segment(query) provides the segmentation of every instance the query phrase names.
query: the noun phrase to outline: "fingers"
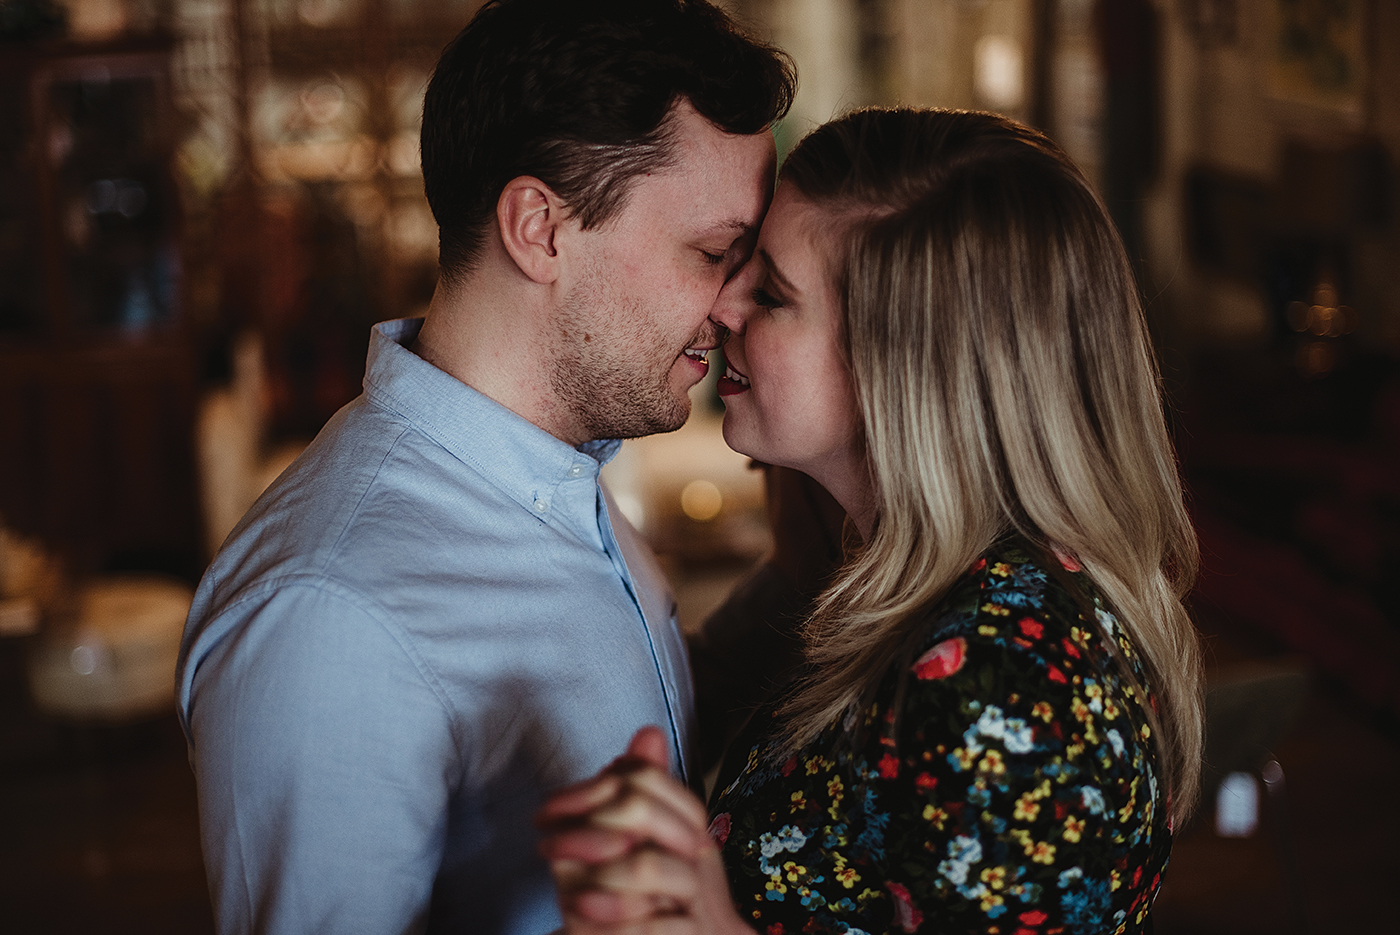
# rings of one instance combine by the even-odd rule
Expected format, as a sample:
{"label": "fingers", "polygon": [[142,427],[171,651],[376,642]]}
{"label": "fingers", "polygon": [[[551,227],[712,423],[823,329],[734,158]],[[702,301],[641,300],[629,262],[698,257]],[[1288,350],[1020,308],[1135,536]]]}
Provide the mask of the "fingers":
{"label": "fingers", "polygon": [[548,860],[565,860],[578,861],[589,864],[595,864],[617,859],[634,847],[638,842],[634,836],[592,826],[585,826],[564,830],[556,830],[541,839],[539,851]]}
{"label": "fingers", "polygon": [[565,914],[565,931],[570,935],[712,935],[701,927],[693,920],[680,916],[668,915],[656,916],[630,923],[598,923],[583,917]]}
{"label": "fingers", "polygon": [[535,819],[537,826],[541,826],[583,816],[605,803],[618,797],[622,790],[624,780],[620,774],[605,771],[596,777],[562,789],[552,794],[537,811]]}
{"label": "fingers", "polygon": [[652,901],[653,907],[657,904],[679,907],[690,904],[695,898],[698,885],[697,870],[692,862],[653,848],[643,848],[622,859],[601,865],[593,876],[594,887],[621,895],[646,896]]}
{"label": "fingers", "polygon": [[669,766],[669,742],[664,732],[658,727],[649,725],[639,729],[632,739],[626,751],[595,777],[557,791],[545,803],[537,814],[537,823],[544,824],[566,817],[583,815],[617,795],[622,777],[650,767],[665,774]]}
{"label": "fingers", "polygon": [[650,917],[683,914],[694,901],[699,883],[697,868],[691,863],[654,848],[641,848],[613,862],[596,866],[587,866],[574,861],[551,861],[551,868],[559,885],[561,904],[566,912],[597,923],[617,924],[637,922]]}
{"label": "fingers", "polygon": [[656,844],[690,857],[711,844],[707,833],[708,817],[704,806],[684,787],[667,776],[653,769],[646,769],[628,776],[621,792],[615,799],[596,808],[589,816],[588,821],[592,826]]}
{"label": "fingers", "polygon": [[652,766],[664,771],[669,768],[669,742],[665,733],[658,726],[648,725],[639,729],[632,739],[627,749],[627,755],[640,759]]}
{"label": "fingers", "polygon": [[690,857],[711,844],[707,831],[709,817],[703,804],[685,787],[657,767],[648,765],[639,757],[628,757],[614,763],[605,774],[554,794],[537,812],[535,823],[546,835],[541,849],[547,856],[594,861],[609,860],[636,842],[649,841]]}
{"label": "fingers", "polygon": [[612,863],[591,867],[550,864],[560,883],[560,902],[571,933],[577,935],[638,933],[642,935],[712,935],[735,932],[753,935],[734,911],[723,866],[715,849],[692,861],[652,847],[643,847]]}

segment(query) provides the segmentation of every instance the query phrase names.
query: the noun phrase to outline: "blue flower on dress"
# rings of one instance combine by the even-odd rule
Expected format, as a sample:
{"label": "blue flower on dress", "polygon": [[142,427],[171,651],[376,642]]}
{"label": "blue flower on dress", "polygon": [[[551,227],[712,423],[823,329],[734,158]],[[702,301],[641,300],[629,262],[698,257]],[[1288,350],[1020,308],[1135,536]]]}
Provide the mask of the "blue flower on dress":
{"label": "blue flower on dress", "polygon": [[1075,931],[1086,933],[1099,933],[1108,928],[1107,919],[1111,906],[1111,889],[1108,879],[1084,879],[1082,887],[1064,893],[1061,897],[1061,906],[1065,921]]}

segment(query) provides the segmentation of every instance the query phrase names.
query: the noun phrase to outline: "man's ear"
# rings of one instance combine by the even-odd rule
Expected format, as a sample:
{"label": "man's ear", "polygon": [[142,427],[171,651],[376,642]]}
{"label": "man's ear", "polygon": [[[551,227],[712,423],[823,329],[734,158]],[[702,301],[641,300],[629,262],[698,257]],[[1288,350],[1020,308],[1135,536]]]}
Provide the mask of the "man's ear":
{"label": "man's ear", "polygon": [[534,177],[520,176],[506,183],[497,202],[497,222],[505,249],[524,274],[537,283],[551,283],[558,277],[558,256],[554,238],[565,217],[562,204],[546,184]]}

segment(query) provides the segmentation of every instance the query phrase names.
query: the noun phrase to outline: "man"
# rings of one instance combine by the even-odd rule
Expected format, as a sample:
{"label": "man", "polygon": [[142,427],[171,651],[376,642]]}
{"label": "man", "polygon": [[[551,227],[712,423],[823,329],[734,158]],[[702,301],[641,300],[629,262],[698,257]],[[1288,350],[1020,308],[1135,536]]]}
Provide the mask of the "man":
{"label": "man", "polygon": [[691,691],[672,601],[653,561],[597,486],[598,471],[623,438],[679,428],[718,333],[706,317],[725,280],[747,257],[771,193],[774,156],[768,125],[786,111],[795,86],[784,57],[739,35],[725,15],[701,0],[504,0],[487,5],[444,53],[424,101],[423,161],[426,192],[440,227],[440,283],[424,321],[383,323],[373,334],[363,395],[341,412],[238,526],[207,573],[190,614],[177,675],[180,711],[196,769],[205,855],[220,932],[548,932],[560,923],[530,820],[543,791],[589,776],[621,751],[641,724],[664,725],[678,774],[685,775]]}

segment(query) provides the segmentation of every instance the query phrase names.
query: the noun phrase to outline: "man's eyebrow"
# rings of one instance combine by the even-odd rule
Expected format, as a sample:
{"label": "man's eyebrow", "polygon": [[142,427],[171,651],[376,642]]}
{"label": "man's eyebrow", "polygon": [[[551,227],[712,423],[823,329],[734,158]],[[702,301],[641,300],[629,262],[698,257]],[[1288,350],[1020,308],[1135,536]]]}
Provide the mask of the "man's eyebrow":
{"label": "man's eyebrow", "polygon": [[746,235],[755,231],[757,226],[745,220],[735,218],[721,221],[712,226],[706,233],[733,232],[739,235]]}
{"label": "man's eyebrow", "polygon": [[797,296],[801,294],[801,290],[797,289],[783,274],[766,250],[759,248],[758,252],[769,272],[777,282],[780,288],[789,296]]}

